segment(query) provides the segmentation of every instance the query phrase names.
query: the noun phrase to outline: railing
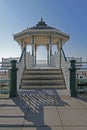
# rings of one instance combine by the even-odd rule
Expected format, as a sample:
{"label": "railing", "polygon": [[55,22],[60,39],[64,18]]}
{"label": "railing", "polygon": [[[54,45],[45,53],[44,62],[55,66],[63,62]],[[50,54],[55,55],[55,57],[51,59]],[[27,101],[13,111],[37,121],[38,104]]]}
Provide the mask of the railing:
{"label": "railing", "polygon": [[10,79],[0,79],[0,93],[3,94],[9,93],[9,87]]}
{"label": "railing", "polygon": [[21,56],[18,63],[17,64],[18,71],[17,72],[17,87],[18,89],[21,81],[22,74],[25,67],[26,69],[26,48],[24,48],[22,52]]}
{"label": "railing", "polygon": [[22,52],[20,57],[19,62],[21,62],[25,53],[26,49],[24,48]]}
{"label": "railing", "polygon": [[67,59],[63,50],[62,48],[61,51],[61,67],[63,72],[66,85],[68,91],[70,96],[70,72],[69,74],[70,63],[71,62],[67,61]]}
{"label": "railing", "polygon": [[[77,71],[76,75],[77,77],[77,93],[80,94],[87,94],[87,62],[81,62],[82,66],[81,67],[77,67],[76,65]],[[77,62],[77,65],[81,63],[79,62]]]}
{"label": "railing", "polygon": [[79,57],[66,57],[67,59],[67,61],[74,60],[75,60],[80,63],[82,62],[82,57],[78,58]]}
{"label": "railing", "polygon": [[67,61],[67,57],[65,55],[63,48],[61,48],[61,53],[62,53],[65,60],[66,61]]}
{"label": "railing", "polygon": [[60,53],[58,51],[56,54],[51,56],[50,61],[50,65],[54,67],[60,68]]}
{"label": "railing", "polygon": [[[10,78],[9,78],[9,68],[7,67],[6,66],[9,66],[9,62],[4,62],[5,67],[2,66],[2,62],[0,62],[0,93],[2,94],[2,93],[9,93],[9,83],[10,83]],[[5,64],[6,64],[6,65]],[[8,65],[7,64],[8,64]]]}
{"label": "railing", "polygon": [[2,58],[2,62],[0,63],[2,63],[1,67],[4,68],[9,68],[11,65],[11,60],[17,60],[17,63],[19,61],[19,57],[10,58],[12,57],[8,58]]}

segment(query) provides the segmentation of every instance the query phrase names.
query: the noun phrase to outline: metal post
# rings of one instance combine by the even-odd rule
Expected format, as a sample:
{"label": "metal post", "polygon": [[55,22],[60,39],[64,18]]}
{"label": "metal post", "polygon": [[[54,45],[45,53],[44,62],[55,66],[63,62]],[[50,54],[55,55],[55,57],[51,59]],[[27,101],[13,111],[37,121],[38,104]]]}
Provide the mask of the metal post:
{"label": "metal post", "polygon": [[17,61],[16,60],[12,60],[11,63],[12,66],[10,70],[10,84],[9,93],[9,97],[16,97],[17,91],[17,71],[18,69],[16,67],[16,63]]}
{"label": "metal post", "polygon": [[76,81],[76,66],[75,68],[76,61],[75,60],[71,60],[70,62],[71,64],[71,68],[69,69],[70,71],[70,94],[72,97],[77,96],[77,92]]}

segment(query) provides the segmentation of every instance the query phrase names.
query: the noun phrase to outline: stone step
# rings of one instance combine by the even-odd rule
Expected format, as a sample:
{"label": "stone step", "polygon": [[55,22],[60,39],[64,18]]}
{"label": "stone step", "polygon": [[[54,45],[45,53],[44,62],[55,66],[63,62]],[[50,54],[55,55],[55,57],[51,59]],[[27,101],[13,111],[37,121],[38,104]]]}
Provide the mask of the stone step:
{"label": "stone step", "polygon": [[21,81],[20,88],[28,88],[26,89],[31,88],[63,88],[65,89],[66,87],[63,74],[61,69],[27,69],[23,71],[23,73]]}
{"label": "stone step", "polygon": [[22,83],[49,83],[47,82],[51,83],[49,82],[53,83],[57,83],[62,82],[64,83],[64,80],[63,79],[59,80],[50,80],[46,79],[48,80],[22,80]]}
{"label": "stone step", "polygon": [[26,76],[28,77],[24,76],[22,78],[22,82],[24,80],[28,81],[27,80],[31,81],[29,80],[42,80],[40,81],[45,80],[64,80],[64,77],[63,76],[59,77],[61,76],[55,76],[57,77],[53,76],[48,76],[50,77],[46,76],[31,76],[33,77],[29,76],[31,77]]}
{"label": "stone step", "polygon": [[55,89],[53,88],[60,89],[66,89],[66,88],[65,84],[62,84],[58,85],[45,85],[41,86],[37,85],[38,86],[34,85],[23,85],[22,84],[21,89],[39,89],[37,88],[42,89]]}
{"label": "stone step", "polygon": [[61,70],[55,69],[30,69],[28,70],[29,69],[25,70],[24,69],[23,74],[49,74],[47,73],[52,74],[61,74],[63,72]]}
{"label": "stone step", "polygon": [[45,71],[35,71],[37,72],[34,71],[32,72],[23,72],[23,75],[61,75],[61,72],[57,72]]}
{"label": "stone step", "polygon": [[41,68],[43,69],[24,69],[24,71],[62,71],[62,69],[50,68],[52,69],[48,68],[45,68],[47,69]]}
{"label": "stone step", "polygon": [[63,77],[62,73],[61,75],[48,75],[50,76],[46,75],[22,75],[22,79],[32,78],[30,79],[35,78],[63,78]]}
{"label": "stone step", "polygon": [[40,85],[38,86],[49,85],[65,85],[65,83],[63,82],[39,82],[35,81],[37,82],[22,82],[21,86],[22,85],[30,85],[34,86],[33,85],[37,86]]}

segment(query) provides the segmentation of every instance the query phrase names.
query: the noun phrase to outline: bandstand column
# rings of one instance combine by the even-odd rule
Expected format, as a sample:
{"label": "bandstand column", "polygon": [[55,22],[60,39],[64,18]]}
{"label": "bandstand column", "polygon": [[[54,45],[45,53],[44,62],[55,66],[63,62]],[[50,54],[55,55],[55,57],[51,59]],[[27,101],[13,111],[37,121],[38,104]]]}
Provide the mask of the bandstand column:
{"label": "bandstand column", "polygon": [[51,34],[50,36],[50,58],[52,55],[52,45],[51,38]]}
{"label": "bandstand column", "polygon": [[35,62],[34,62],[36,65],[36,51],[37,47],[35,43]]}
{"label": "bandstand column", "polygon": [[49,43],[49,49],[50,55],[48,56],[50,56],[49,60],[50,58],[50,64],[51,62],[52,50],[52,42],[51,38],[52,39],[50,34]]}
{"label": "bandstand column", "polygon": [[32,34],[32,56],[34,56],[34,36]]}
{"label": "bandstand column", "polygon": [[25,47],[25,43],[24,40],[21,40],[21,49],[22,51]]}
{"label": "bandstand column", "polygon": [[49,44],[47,44],[47,63],[49,66]]}
{"label": "bandstand column", "polygon": [[[34,41],[34,35],[32,35],[32,53],[33,59],[34,59],[34,52],[35,48]],[[33,64],[34,62],[35,61],[33,60]]]}
{"label": "bandstand column", "polygon": [[61,54],[62,42],[62,38],[61,38],[59,43],[59,47],[60,57],[60,69],[61,67]]}
{"label": "bandstand column", "polygon": [[57,44],[57,51],[58,53],[60,49],[59,46],[59,41]]}

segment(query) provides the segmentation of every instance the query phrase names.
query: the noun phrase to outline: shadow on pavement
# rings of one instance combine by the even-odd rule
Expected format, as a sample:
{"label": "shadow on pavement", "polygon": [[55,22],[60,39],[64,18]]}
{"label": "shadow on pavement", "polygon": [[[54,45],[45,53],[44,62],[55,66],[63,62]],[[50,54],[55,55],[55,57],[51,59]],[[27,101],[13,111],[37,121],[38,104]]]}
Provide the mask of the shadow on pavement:
{"label": "shadow on pavement", "polygon": [[63,107],[67,105],[69,106],[69,104],[68,104],[62,100],[58,94],[57,94],[56,90],[52,89],[53,90],[47,89],[49,90],[45,89],[35,89],[37,90],[20,91],[18,94],[17,98],[12,98],[12,99],[17,106],[21,109],[24,114],[24,120],[25,118],[23,125],[23,127],[36,127],[36,130],[41,130],[42,128],[40,127],[44,127],[44,130],[51,130],[51,128],[49,126],[45,125],[44,118],[44,107],[47,106],[61,106]]}

